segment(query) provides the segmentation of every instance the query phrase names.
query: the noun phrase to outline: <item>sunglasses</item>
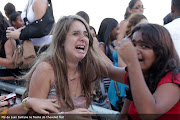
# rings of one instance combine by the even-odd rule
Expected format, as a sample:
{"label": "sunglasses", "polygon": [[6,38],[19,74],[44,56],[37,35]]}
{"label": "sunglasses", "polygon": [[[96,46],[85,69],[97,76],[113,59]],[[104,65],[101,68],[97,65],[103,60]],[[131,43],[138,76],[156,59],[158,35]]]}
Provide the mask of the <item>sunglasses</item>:
{"label": "sunglasses", "polygon": [[137,7],[133,7],[133,9],[138,9],[136,10],[140,9],[144,9],[143,10],[146,8],[139,6],[135,6]]}

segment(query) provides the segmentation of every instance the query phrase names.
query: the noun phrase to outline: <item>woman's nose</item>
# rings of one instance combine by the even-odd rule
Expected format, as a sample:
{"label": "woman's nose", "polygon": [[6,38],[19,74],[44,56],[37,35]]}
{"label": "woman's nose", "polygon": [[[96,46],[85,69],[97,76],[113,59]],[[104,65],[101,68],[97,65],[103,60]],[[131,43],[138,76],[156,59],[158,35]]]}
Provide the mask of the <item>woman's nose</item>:
{"label": "woman's nose", "polygon": [[87,36],[83,34],[80,35],[80,40],[83,41],[87,39]]}
{"label": "woman's nose", "polygon": [[137,46],[135,47],[136,49],[137,54],[140,54],[140,50],[141,52],[140,47]]}

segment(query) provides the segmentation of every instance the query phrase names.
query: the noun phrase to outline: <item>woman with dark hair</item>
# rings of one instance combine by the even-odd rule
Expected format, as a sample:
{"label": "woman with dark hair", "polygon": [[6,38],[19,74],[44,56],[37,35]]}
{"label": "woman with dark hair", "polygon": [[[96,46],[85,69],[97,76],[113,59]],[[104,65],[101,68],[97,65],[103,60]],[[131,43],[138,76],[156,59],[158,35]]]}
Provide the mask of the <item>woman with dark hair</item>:
{"label": "woman with dark hair", "polygon": [[14,12],[16,13],[12,13],[9,18],[10,24],[16,29],[20,28],[24,26],[24,21],[22,21],[21,17],[21,13],[19,12]]}
{"label": "woman with dark hair", "polygon": [[138,13],[143,14],[144,10],[143,4],[141,0],[132,0],[130,1],[125,13],[124,20],[123,19],[120,23],[120,34],[118,35],[118,39],[119,41],[123,39],[126,35],[126,29],[128,18],[133,14]]}
{"label": "woman with dark hair", "polygon": [[107,55],[109,59],[113,62],[112,53],[113,52],[112,45],[111,45],[113,41],[117,39],[117,35],[119,34],[119,25],[117,21],[118,20],[116,20],[112,18],[105,18],[101,23],[98,33],[98,41],[100,42],[99,45],[102,51]]}
{"label": "woman with dark hair", "polygon": [[92,26],[90,26],[90,31],[92,35],[92,37],[97,37],[95,28]]}
{"label": "woman with dark hair", "polygon": [[[99,45],[100,48],[112,62],[115,62],[112,55],[114,50],[114,40],[116,40],[119,33],[119,25],[117,21],[113,18],[105,18],[101,23],[98,33],[98,37]],[[108,78],[103,78],[103,81],[105,86],[105,90],[107,91],[109,87],[111,80]]]}
{"label": "woman with dark hair", "polygon": [[4,7],[4,11],[6,16],[7,16],[8,19],[12,13],[16,12],[16,8],[15,7],[12,3],[8,2]]}
{"label": "woman with dark hair", "polygon": [[[125,90],[129,87],[126,85],[112,80],[109,87],[108,91],[108,95],[110,102],[115,109],[114,110],[122,111],[121,110],[121,109],[123,105],[124,101],[125,96],[126,98],[126,94]],[[126,32],[127,36],[131,33],[132,29],[139,24],[144,24],[148,22],[145,16],[141,14],[133,14],[128,20],[127,26],[127,30]],[[118,55],[116,51],[114,50],[113,54],[113,58],[115,62],[114,63],[115,66],[123,67],[127,66],[126,65],[123,61],[122,59],[118,59]],[[118,90],[121,93],[119,94],[118,95]],[[122,104],[117,104],[120,103]],[[114,94],[115,93],[117,94]]]}
{"label": "woman with dark hair", "polygon": [[[13,53],[16,48],[16,41],[12,39],[7,39],[6,36],[6,31],[9,26],[8,22],[7,21],[4,16],[3,16],[1,12],[0,13],[0,67],[1,65],[0,73],[0,77],[2,77],[13,76],[12,71],[13,73],[14,65],[12,61],[12,57]],[[14,77],[10,77],[11,80]],[[9,68],[9,70],[5,69],[8,68]]]}
{"label": "woman with dark hair", "polygon": [[127,69],[128,71],[125,76],[125,83],[130,85],[130,90],[128,91],[128,95],[121,113],[124,114],[129,114],[132,118],[134,120],[144,119],[153,120],[151,119],[164,120],[166,119],[171,120],[175,120],[180,119],[177,114],[180,114],[180,61],[178,55],[176,51],[170,35],[168,31],[162,26],[154,24],[141,24],[133,29],[130,39],[122,40],[116,47],[117,52],[123,59],[127,65]]}

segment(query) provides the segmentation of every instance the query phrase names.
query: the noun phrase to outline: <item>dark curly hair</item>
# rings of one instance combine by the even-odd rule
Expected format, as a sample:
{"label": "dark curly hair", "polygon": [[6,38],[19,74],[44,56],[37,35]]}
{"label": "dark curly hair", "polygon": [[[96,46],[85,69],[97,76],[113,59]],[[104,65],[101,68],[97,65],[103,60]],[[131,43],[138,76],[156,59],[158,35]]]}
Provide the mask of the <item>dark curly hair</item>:
{"label": "dark curly hair", "polygon": [[148,87],[152,94],[154,93],[156,89],[158,84],[162,78],[163,77],[169,72],[173,72],[172,81],[173,83],[173,79],[177,79],[177,76],[180,71],[180,62],[179,57],[176,51],[171,37],[167,29],[162,26],[155,24],[141,24],[134,28],[130,37],[132,37],[132,36],[135,32],[140,31],[142,32],[142,38],[144,43],[149,45],[153,47],[152,48],[155,54],[156,58],[155,62],[153,64],[149,70],[148,77],[145,78],[146,83]]}

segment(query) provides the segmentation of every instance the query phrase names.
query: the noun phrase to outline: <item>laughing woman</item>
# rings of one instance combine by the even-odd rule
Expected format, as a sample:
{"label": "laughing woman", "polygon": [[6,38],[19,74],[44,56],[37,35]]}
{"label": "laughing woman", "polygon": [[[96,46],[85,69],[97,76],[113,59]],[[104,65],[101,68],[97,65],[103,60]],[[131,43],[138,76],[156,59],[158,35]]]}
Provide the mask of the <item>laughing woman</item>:
{"label": "laughing woman", "polygon": [[175,120],[180,119],[178,114],[180,114],[180,61],[169,33],[165,28],[159,25],[153,24],[144,24],[136,27],[132,32],[130,39],[122,40],[116,48],[118,53],[123,59],[127,65],[128,71],[125,78],[125,82],[130,85],[130,89],[128,97],[131,101],[129,104],[126,102],[122,111],[124,114],[126,109],[129,115],[131,116],[133,120],[140,120],[140,118],[144,120],[150,120],[154,119],[159,120]]}

